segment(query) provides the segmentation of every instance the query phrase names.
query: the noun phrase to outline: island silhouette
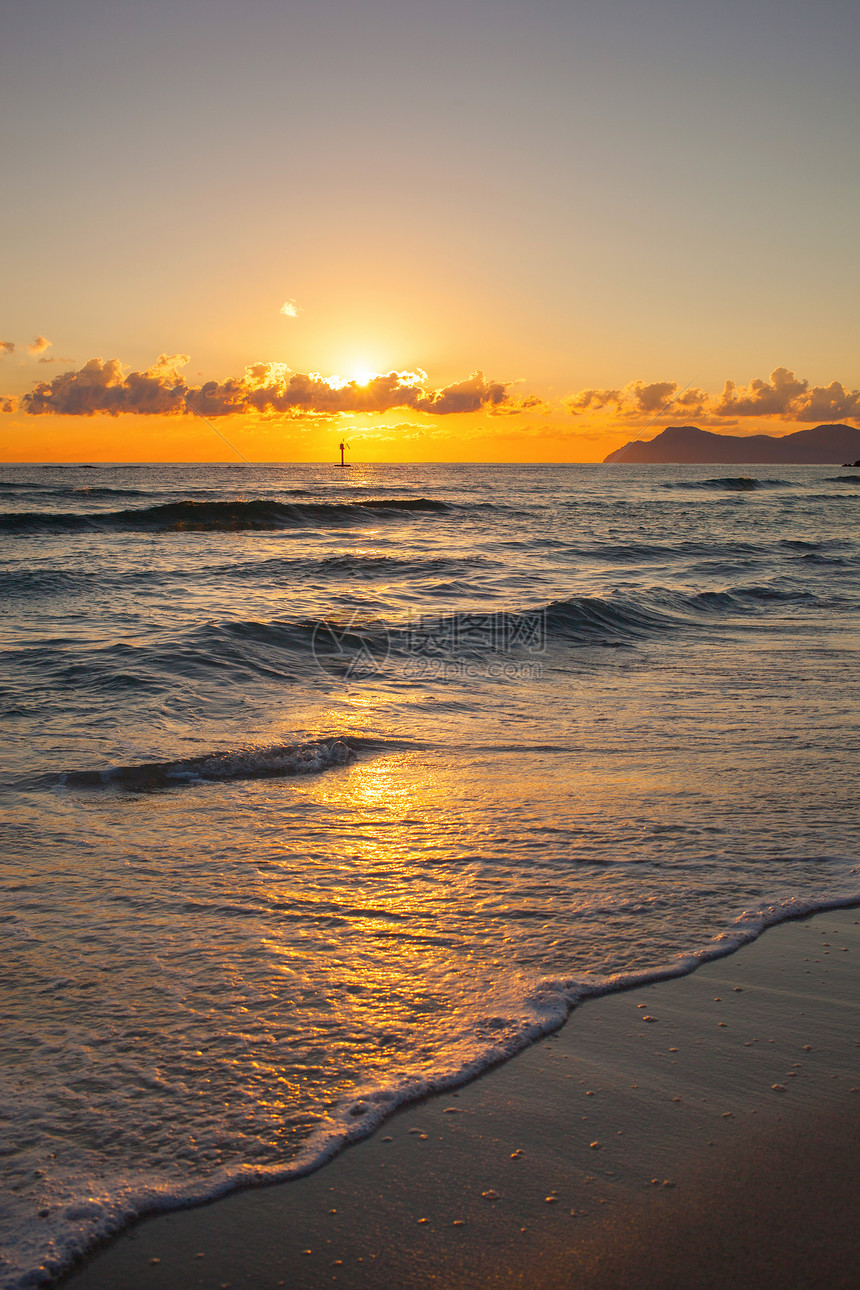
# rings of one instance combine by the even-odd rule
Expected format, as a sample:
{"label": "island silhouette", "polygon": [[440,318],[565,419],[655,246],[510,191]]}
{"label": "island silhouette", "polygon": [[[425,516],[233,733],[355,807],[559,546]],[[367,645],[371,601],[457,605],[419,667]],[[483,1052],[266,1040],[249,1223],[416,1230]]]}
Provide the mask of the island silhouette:
{"label": "island silhouette", "polygon": [[668,427],[650,441],[632,440],[603,459],[606,463],[706,464],[744,464],[767,463],[794,464],[842,464],[860,457],[860,428],[839,424],[823,424],[781,436],[763,434],[740,436],[711,432],[692,425]]}

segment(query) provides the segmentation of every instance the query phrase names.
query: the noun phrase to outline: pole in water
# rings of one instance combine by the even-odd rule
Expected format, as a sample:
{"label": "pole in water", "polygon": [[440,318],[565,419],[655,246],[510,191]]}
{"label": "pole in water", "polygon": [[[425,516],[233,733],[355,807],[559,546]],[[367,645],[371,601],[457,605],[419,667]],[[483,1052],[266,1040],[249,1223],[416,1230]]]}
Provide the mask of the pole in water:
{"label": "pole in water", "polygon": [[344,452],[346,447],[347,449],[349,445],[342,441],[339,445],[341,457],[340,466],[343,468],[346,464],[344,460]]}

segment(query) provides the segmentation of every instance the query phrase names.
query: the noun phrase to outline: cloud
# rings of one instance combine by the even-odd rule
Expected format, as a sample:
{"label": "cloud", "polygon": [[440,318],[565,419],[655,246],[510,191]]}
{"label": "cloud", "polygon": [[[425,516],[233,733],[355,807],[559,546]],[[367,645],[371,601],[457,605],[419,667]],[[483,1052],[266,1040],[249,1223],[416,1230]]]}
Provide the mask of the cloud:
{"label": "cloud", "polygon": [[5,413],[14,413],[18,407],[18,399],[14,397],[4,397],[0,396],[0,412]]}
{"label": "cloud", "polygon": [[714,409],[718,416],[751,416],[774,415],[787,420],[816,421],[830,419],[857,419],[860,414],[860,390],[849,391],[837,380],[826,387],[815,386],[810,391],[807,381],[798,379],[793,372],[780,366],[772,372],[769,381],[753,380],[748,387],[739,387],[727,380],[722,394]]}
{"label": "cloud", "polygon": [[27,347],[29,353],[34,356],[44,353],[53,344],[48,339],[39,334]]}
{"label": "cloud", "polygon": [[713,409],[718,415],[749,416],[785,415],[790,411],[794,401],[807,391],[807,381],[798,380],[787,368],[780,367],[772,371],[769,382],[759,379],[753,380],[748,387],[738,387],[731,380],[726,381],[723,393]]}
{"label": "cloud", "polygon": [[424,396],[413,405],[420,410],[438,415],[478,411],[485,407],[492,409],[500,407],[508,400],[507,387],[502,383],[485,381],[482,371],[476,371],[467,380],[447,386],[442,390]]}
{"label": "cloud", "polygon": [[299,307],[297,303],[294,299],[287,299],[284,303],[279,311],[281,315],[294,318],[298,316],[299,311]]}
{"label": "cloud", "polygon": [[590,409],[599,410],[611,407],[624,419],[637,420],[643,417],[654,417],[670,410],[692,416],[700,416],[707,410],[708,396],[701,390],[689,388],[682,390],[676,381],[663,381],[648,383],[636,380],[621,388],[592,388],[583,390],[565,401],[567,408],[574,415]]}
{"label": "cloud", "polygon": [[180,390],[185,386],[177,369],[189,360],[185,355],[161,355],[157,363],[145,372],[127,372],[118,360],[91,359],[79,370],[60,374],[51,381],[38,383],[22,400],[24,409],[32,414],[60,413],[66,415],[93,415],[100,412],[115,415],[125,411],[143,414],[167,414],[183,412],[185,406]]}
{"label": "cloud", "polygon": [[584,388],[565,402],[573,416],[591,410],[613,409],[621,420],[634,422],[649,418],[653,420],[664,413],[695,419],[701,425],[732,425],[747,417],[765,418],[774,417],[788,421],[860,420],[860,391],[847,389],[837,380],[826,387],[816,386],[810,389],[807,381],[800,379],[787,368],[779,367],[772,372],[768,380],[755,379],[747,386],[739,386],[728,379],[721,394],[715,397],[695,388],[681,389],[675,381],[664,381],[647,384],[638,380],[618,389]]}
{"label": "cloud", "polygon": [[814,422],[840,420],[860,420],[860,390],[848,391],[839,381],[833,381],[828,387],[816,386],[806,392],[798,404],[795,415],[797,420]]}
{"label": "cloud", "polygon": [[23,399],[24,408],[33,415],[49,414],[80,415],[133,413],[171,415],[191,410],[211,418],[251,412],[305,417],[332,417],[348,413],[379,413],[404,408],[438,417],[467,412],[506,410],[510,402],[507,383],[486,380],[479,370],[465,380],[437,389],[429,389],[424,371],[394,371],[376,375],[364,383],[337,377],[324,378],[317,373],[294,373],[283,363],[256,363],[246,368],[242,376],[221,382],[209,381],[197,388],[188,385],[179,370],[189,361],[186,355],[161,355],[154,366],[142,372],[130,371],[116,359],[92,358],[80,370],[62,373],[49,382],[40,382]]}
{"label": "cloud", "polygon": [[0,341],[0,357],[13,353],[15,349],[15,343],[10,341]]}

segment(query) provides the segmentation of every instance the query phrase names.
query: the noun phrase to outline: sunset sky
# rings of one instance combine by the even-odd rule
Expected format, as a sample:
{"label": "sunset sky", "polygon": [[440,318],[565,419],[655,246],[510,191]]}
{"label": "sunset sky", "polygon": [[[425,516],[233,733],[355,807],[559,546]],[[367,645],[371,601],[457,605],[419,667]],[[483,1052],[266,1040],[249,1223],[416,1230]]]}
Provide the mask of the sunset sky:
{"label": "sunset sky", "polygon": [[51,0],[7,9],[0,46],[0,98],[4,136],[0,318],[0,451],[6,461],[236,459],[194,406],[251,461],[332,459],[344,434],[356,460],[599,460],[626,440],[684,422],[736,433],[785,433],[827,420],[860,424],[857,225],[860,8],[848,1],[694,0],[431,0],[245,0]]}

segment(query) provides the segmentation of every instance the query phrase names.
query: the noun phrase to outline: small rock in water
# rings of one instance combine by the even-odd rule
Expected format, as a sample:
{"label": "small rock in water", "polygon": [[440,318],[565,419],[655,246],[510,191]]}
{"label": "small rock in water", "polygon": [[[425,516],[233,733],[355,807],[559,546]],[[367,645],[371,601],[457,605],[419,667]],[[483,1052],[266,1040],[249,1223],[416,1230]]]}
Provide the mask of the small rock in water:
{"label": "small rock in water", "polygon": [[523,1154],[522,1149],[518,1149],[511,1153],[510,1158],[515,1159],[519,1157]]}
{"label": "small rock in water", "polygon": [[648,1023],[653,1023],[659,1020],[655,1017],[650,1015],[643,1015],[642,1021]]}
{"label": "small rock in water", "polygon": [[558,1199],[557,1195],[548,1195],[545,1199],[545,1203],[549,1204],[553,1203],[557,1203]]}
{"label": "small rock in water", "polygon": [[601,1143],[598,1141],[594,1141],[589,1144],[591,1149],[596,1150],[601,1148]]}
{"label": "small rock in water", "polygon": [[483,1198],[492,1201],[499,1199],[499,1193],[492,1189],[488,1190],[481,1193]]}
{"label": "small rock in water", "polygon": [[773,1091],[782,1092],[786,1092],[787,1090],[785,1085],[780,1083],[774,1083],[771,1087]]}

